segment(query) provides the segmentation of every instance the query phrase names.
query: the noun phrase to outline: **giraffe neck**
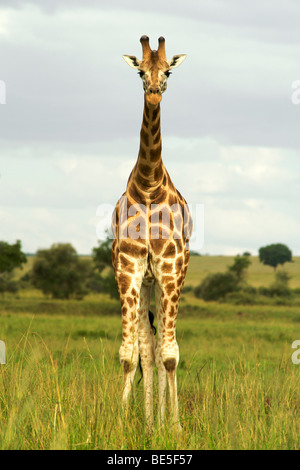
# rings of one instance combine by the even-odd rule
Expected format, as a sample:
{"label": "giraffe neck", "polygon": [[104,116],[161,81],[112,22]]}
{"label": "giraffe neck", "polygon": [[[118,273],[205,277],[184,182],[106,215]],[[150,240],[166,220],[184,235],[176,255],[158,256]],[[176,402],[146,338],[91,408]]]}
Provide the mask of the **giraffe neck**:
{"label": "giraffe neck", "polygon": [[140,190],[150,192],[156,189],[162,184],[164,173],[161,155],[161,140],[160,117],[160,105],[150,106],[145,99],[144,102],[144,106],[143,119],[140,136],[140,148],[137,162],[133,172],[133,177]]}

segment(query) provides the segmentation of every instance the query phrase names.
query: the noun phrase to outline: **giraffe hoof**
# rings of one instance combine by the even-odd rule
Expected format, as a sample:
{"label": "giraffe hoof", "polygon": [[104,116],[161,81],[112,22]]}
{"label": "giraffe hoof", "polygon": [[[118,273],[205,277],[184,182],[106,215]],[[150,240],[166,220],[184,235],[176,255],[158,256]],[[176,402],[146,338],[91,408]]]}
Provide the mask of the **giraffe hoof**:
{"label": "giraffe hoof", "polygon": [[132,362],[124,360],[123,362],[122,360],[124,371],[124,373],[127,374],[133,370],[133,366]]}
{"label": "giraffe hoof", "polygon": [[169,372],[174,371],[176,368],[176,360],[175,358],[171,358],[164,361],[164,363],[165,369]]}

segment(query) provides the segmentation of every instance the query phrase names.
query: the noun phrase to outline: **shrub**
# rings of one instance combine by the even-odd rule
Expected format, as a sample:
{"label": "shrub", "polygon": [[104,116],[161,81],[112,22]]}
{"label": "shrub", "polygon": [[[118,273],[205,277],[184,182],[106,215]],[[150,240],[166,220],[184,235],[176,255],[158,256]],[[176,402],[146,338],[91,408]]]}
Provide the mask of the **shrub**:
{"label": "shrub", "polygon": [[[203,280],[202,284],[194,289],[194,293],[196,297],[200,297],[207,301],[224,299],[227,295],[241,290],[245,285],[244,281],[246,274],[246,270],[251,263],[250,257],[237,255],[234,259],[233,265],[228,267],[227,272],[223,273],[217,273],[209,275]],[[252,293],[247,294],[251,295]]]}
{"label": "shrub", "polygon": [[279,297],[290,297],[291,295],[291,290],[287,287],[281,284],[275,282],[269,289],[272,297],[278,296]]}
{"label": "shrub", "polygon": [[230,272],[224,273],[218,273],[209,275],[203,280],[202,284],[194,289],[194,293],[196,297],[200,297],[207,301],[223,299],[228,293],[234,292],[239,290],[237,278],[234,274]]}
{"label": "shrub", "polygon": [[42,290],[45,295],[51,294],[53,298],[66,299],[73,297],[80,299],[84,297],[87,293],[85,284],[90,268],[88,260],[80,260],[74,248],[69,244],[55,244],[49,249],[39,250],[33,265],[31,276],[32,283],[37,288]]}
{"label": "shrub", "polygon": [[224,300],[229,303],[231,303],[237,305],[256,305],[258,302],[259,304],[258,297],[252,293],[245,290],[240,290],[240,291],[228,293],[225,298]]}
{"label": "shrub", "polygon": [[280,297],[290,297],[291,295],[291,291],[288,286],[289,281],[290,279],[290,275],[284,270],[280,270],[275,273],[275,279],[274,283],[270,286],[270,290],[272,294],[273,297],[277,296]]}
{"label": "shrub", "polygon": [[192,286],[190,285],[185,285],[187,286],[183,286],[182,290],[182,294],[185,294],[194,290]]}
{"label": "shrub", "polygon": [[0,276],[0,293],[8,292],[12,294],[14,294],[18,292],[18,290],[19,286],[17,282],[12,280],[9,275],[4,278],[1,278]]}
{"label": "shrub", "polygon": [[292,293],[291,289],[288,287],[288,283],[290,279],[290,275],[285,271],[281,270],[275,273],[275,280],[271,285],[270,287],[259,287],[258,290],[258,294],[268,297],[291,297]]}
{"label": "shrub", "polygon": [[258,294],[264,296],[268,297],[272,297],[272,293],[270,289],[270,288],[262,286],[261,285],[258,289]]}

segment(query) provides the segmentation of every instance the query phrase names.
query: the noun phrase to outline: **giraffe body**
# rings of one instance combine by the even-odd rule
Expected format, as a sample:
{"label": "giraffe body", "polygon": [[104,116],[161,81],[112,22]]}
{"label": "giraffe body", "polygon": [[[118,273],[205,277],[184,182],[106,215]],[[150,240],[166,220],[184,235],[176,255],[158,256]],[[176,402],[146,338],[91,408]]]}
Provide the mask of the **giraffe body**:
{"label": "giraffe body", "polygon": [[[132,56],[124,56],[125,60],[134,68],[138,69],[143,80],[145,94],[143,120],[141,131],[139,155],[136,164],[131,173],[125,192],[118,202],[113,217],[113,227],[114,239],[112,249],[112,259],[121,302],[122,324],[123,336],[119,353],[124,372],[123,404],[126,409],[140,353],[144,379],[145,414],[147,425],[151,427],[153,423],[153,370],[155,362],[158,370],[159,390],[159,415],[162,422],[164,420],[165,408],[166,384],[169,383],[172,422],[180,427],[179,421],[176,378],[176,369],[179,359],[179,350],[176,338],[176,323],[179,300],[189,260],[189,249],[188,244],[192,228],[192,223],[186,201],[175,188],[161,158],[160,107],[161,96],[166,87],[166,81],[171,69],[183,60],[182,56],[175,56],[167,63],[164,50],[164,40],[160,37],[158,51],[151,51],[148,37],[144,36],[140,39],[143,47],[143,62]],[[156,343],[148,317],[151,290],[153,286],[155,290],[156,314],[158,322],[158,337]]]}

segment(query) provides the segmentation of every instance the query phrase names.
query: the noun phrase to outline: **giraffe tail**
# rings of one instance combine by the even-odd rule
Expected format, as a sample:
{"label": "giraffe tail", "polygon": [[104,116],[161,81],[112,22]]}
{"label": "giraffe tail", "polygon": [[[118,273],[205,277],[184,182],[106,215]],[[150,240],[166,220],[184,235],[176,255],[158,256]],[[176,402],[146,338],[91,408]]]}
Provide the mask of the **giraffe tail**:
{"label": "giraffe tail", "polygon": [[[155,336],[156,334],[156,327],[154,325],[154,314],[149,310],[148,314],[150,325],[154,334]],[[139,354],[139,366],[141,374],[141,376],[138,382],[138,386],[139,385],[143,377],[143,372],[141,362],[141,358]]]}
{"label": "giraffe tail", "polygon": [[149,321],[154,334],[155,336],[156,334],[156,327],[154,325],[154,315],[149,309],[148,317],[149,315]]}

